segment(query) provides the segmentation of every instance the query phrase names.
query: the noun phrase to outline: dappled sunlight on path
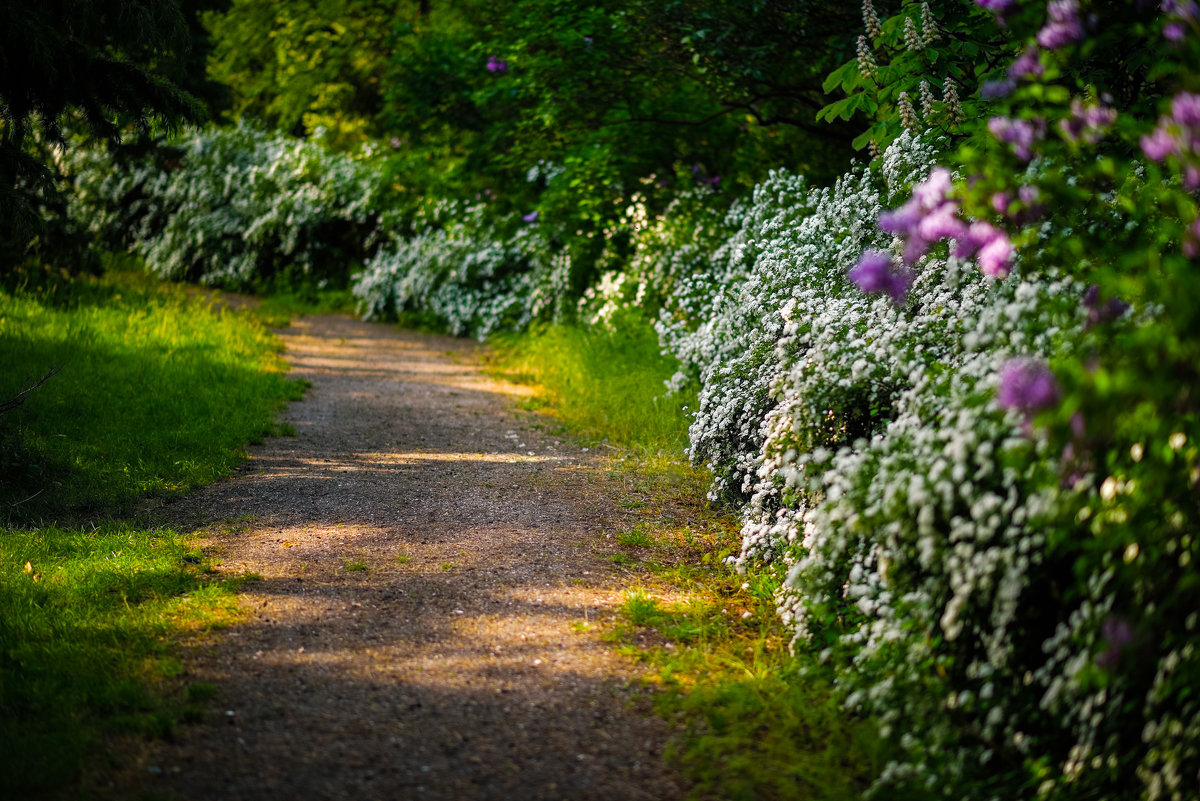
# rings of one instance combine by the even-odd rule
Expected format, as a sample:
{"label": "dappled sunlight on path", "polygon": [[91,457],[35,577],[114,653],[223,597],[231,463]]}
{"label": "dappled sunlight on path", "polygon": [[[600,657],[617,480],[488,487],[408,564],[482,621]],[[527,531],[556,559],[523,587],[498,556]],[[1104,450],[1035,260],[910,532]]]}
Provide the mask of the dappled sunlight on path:
{"label": "dappled sunlight on path", "polygon": [[155,747],[142,766],[157,788],[185,799],[625,799],[679,798],[683,784],[660,763],[665,726],[630,706],[629,668],[590,628],[621,597],[619,577],[605,555],[611,533],[625,514],[605,492],[602,461],[545,431],[537,416],[513,411],[513,397],[527,391],[492,379],[477,369],[474,344],[335,317],[302,319],[283,334],[295,375],[313,383],[306,399],[283,414],[297,436],[275,438],[258,449],[239,476],[161,509],[165,520],[202,531],[201,544],[225,572],[258,574],[243,595],[249,614],[244,624],[189,644],[187,681],[214,684],[218,698],[206,721],[183,728],[176,742]]}

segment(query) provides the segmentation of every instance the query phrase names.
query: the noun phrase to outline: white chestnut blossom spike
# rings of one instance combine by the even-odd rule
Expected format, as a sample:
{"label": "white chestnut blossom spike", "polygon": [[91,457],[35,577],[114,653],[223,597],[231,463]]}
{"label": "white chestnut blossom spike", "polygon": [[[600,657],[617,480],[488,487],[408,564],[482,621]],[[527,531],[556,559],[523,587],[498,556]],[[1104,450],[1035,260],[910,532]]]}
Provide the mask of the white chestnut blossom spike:
{"label": "white chestnut blossom spike", "polygon": [[938,27],[934,18],[928,2],[923,2],[921,8],[922,38],[925,45],[927,46],[933,43],[937,39],[940,34]]}
{"label": "white chestnut blossom spike", "polygon": [[907,49],[912,52],[919,52],[924,48],[925,44],[923,37],[919,34],[916,23],[912,17],[908,17],[905,22],[904,33],[904,39]]}
{"label": "white chestnut blossom spike", "polygon": [[858,38],[857,49],[857,57],[860,73],[864,78],[872,77],[877,72],[878,66],[875,60],[874,55],[868,42],[865,36],[860,35]]}
{"label": "white chestnut blossom spike", "polygon": [[913,104],[907,92],[900,92],[897,101],[897,109],[900,117],[901,125],[907,130],[914,132],[920,131],[920,127]]}
{"label": "white chestnut blossom spike", "polygon": [[947,76],[944,81],[943,100],[947,113],[952,121],[956,123],[961,123],[966,119],[959,99],[955,82]]}
{"label": "white chestnut blossom spike", "polygon": [[920,84],[920,90],[921,108],[923,116],[927,119],[931,118],[933,114],[935,101],[930,84],[926,80],[922,80]]}
{"label": "white chestnut blossom spike", "polygon": [[872,38],[879,38],[882,34],[882,29],[880,21],[871,1],[872,0],[864,0],[862,10],[863,19],[867,34]]}

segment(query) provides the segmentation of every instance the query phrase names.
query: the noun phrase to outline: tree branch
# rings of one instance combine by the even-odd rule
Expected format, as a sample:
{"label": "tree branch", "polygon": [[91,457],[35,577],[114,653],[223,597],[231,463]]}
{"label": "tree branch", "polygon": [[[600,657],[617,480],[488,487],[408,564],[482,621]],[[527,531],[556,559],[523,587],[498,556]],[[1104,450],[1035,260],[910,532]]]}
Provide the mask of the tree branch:
{"label": "tree branch", "polygon": [[32,392],[39,388],[60,371],[60,367],[54,366],[39,380],[29,386],[7,401],[0,402],[0,416],[22,406]]}

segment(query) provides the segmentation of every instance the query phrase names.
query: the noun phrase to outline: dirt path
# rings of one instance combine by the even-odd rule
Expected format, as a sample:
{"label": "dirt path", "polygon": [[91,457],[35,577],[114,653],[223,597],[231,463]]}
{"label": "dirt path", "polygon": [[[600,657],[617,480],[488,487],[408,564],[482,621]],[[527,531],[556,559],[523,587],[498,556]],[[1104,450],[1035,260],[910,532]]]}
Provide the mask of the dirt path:
{"label": "dirt path", "polygon": [[224,560],[220,570],[259,573],[243,597],[253,610],[247,622],[189,650],[187,681],[214,683],[219,692],[206,721],[183,727],[176,742],[155,746],[143,768],[152,774],[151,789],[195,801],[300,799],[669,799],[681,796],[682,782],[660,762],[666,731],[661,721],[630,708],[629,666],[581,624],[610,615],[620,582],[601,552],[623,514],[606,491],[601,460],[536,428],[535,416],[513,412],[513,388],[480,373],[470,344],[332,316],[299,319],[283,335],[295,375],[313,382],[306,399],[283,414],[298,436],[275,438],[256,450],[243,473],[165,508],[173,522],[213,532],[204,547]]}

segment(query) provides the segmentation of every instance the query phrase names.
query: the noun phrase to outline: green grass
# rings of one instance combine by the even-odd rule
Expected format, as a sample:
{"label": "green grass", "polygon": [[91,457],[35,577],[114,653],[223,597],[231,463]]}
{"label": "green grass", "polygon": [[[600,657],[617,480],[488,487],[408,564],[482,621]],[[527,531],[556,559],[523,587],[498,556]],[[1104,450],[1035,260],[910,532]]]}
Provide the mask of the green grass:
{"label": "green grass", "polygon": [[856,799],[878,773],[890,752],[870,721],[851,718],[840,708],[820,670],[806,655],[790,656],[785,632],[773,608],[772,594],[777,582],[769,575],[738,576],[721,567],[685,565],[659,570],[654,581],[671,599],[665,600],[651,588],[627,590],[617,624],[605,633],[624,653],[652,667],[648,681],[661,689],[654,697],[658,712],[679,726],[666,755],[696,783],[695,797],[742,801],[835,801]]}
{"label": "green grass", "polygon": [[0,522],[45,521],[123,512],[132,501],[147,494],[175,494],[227,475],[244,457],[244,445],[276,432],[272,414],[287,401],[298,398],[303,388],[284,376],[275,339],[246,312],[233,312],[213,304],[212,297],[125,273],[117,277],[52,283],[29,292],[0,292],[0,401],[12,397],[56,365],[61,370],[29,395],[24,406],[0,417]]}
{"label": "green grass", "polygon": [[257,576],[223,577],[213,560],[177,532],[120,520],[145,495],[178,493],[226,475],[243,457],[246,444],[282,430],[273,423],[274,411],[303,390],[285,377],[277,343],[253,313],[224,310],[211,294],[166,285],[144,276],[124,274],[72,280],[44,275],[18,289],[0,289],[0,403],[57,365],[61,370],[28,396],[24,406],[0,416],[0,744],[0,798],[90,798],[127,755],[129,738],[168,736],[177,722],[196,719],[220,688],[183,682],[177,644],[185,634],[221,627],[239,618],[235,595],[238,585]]}
{"label": "green grass", "polygon": [[[236,619],[235,584],[214,579],[178,533],[165,530],[146,530],[122,523],[108,523],[91,530],[48,528],[38,530],[0,529],[0,743],[0,798],[52,797],[103,768],[110,755],[105,745],[114,735],[167,736],[177,722],[203,714],[197,703],[213,695],[212,688],[182,686],[174,642],[183,631],[218,627]],[[81,786],[74,795],[87,798],[88,787]]]}
{"label": "green grass", "polygon": [[356,300],[349,290],[317,290],[311,287],[278,289],[262,297],[255,313],[268,327],[277,328],[285,327],[293,317],[305,315],[336,314],[356,314]]}
{"label": "green grass", "polygon": [[681,454],[687,443],[688,409],[696,406],[695,390],[668,396],[664,383],[678,369],[675,360],[661,354],[656,333],[647,321],[631,317],[611,331],[599,326],[583,327],[568,325],[543,326],[523,335],[498,337],[492,346],[497,369],[508,377],[538,387],[535,404],[552,408],[559,419],[578,434],[631,449],[639,455]]}

